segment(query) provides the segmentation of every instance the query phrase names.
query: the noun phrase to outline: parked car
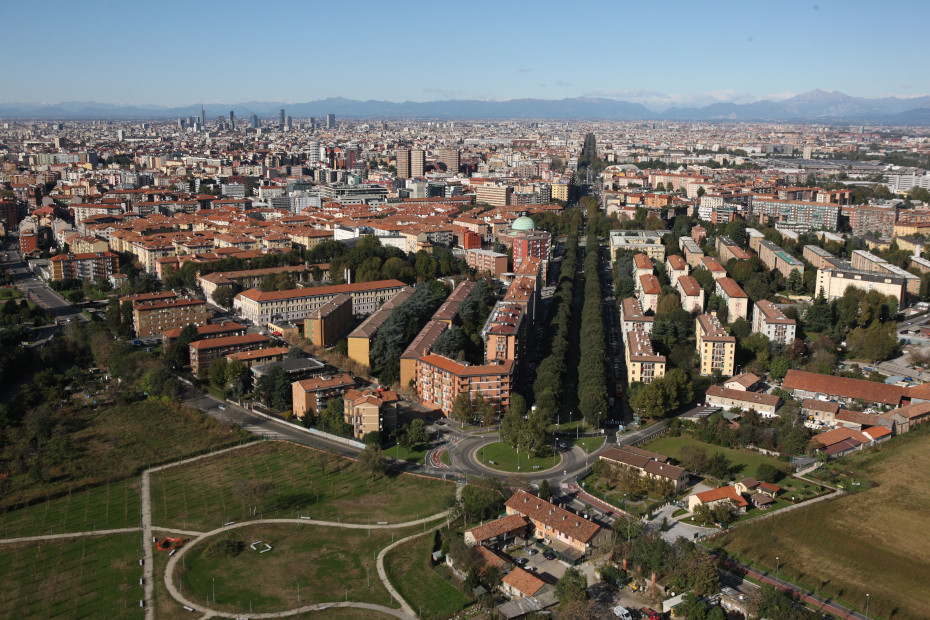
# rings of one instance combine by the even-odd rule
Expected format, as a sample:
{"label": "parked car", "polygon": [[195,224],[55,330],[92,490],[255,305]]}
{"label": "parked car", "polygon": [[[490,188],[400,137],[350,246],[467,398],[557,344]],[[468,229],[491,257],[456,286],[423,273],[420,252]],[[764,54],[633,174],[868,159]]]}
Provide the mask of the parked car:
{"label": "parked car", "polygon": [[520,566],[524,566],[528,563],[528,559],[526,558],[521,557],[519,558],[515,558],[514,560],[515,564],[519,565]]}
{"label": "parked car", "polygon": [[614,615],[622,620],[632,620],[632,616],[629,610],[622,606],[618,605],[612,609]]}
{"label": "parked car", "polygon": [[526,548],[525,551],[526,554],[531,556],[536,554],[539,552],[535,549],[531,548]]}
{"label": "parked car", "polygon": [[553,560],[555,559],[555,555],[551,552],[547,551],[543,553],[543,557],[547,560]]}

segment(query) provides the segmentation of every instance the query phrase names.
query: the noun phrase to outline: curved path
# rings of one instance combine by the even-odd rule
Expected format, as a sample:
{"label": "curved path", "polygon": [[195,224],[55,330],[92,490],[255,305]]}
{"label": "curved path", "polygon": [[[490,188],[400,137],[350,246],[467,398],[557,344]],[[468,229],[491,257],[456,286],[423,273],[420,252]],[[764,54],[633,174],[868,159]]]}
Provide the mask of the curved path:
{"label": "curved path", "polygon": [[[205,618],[220,616],[238,616],[242,613],[219,611],[189,600],[176,588],[172,578],[178,562],[188,550],[202,540],[224,532],[244,527],[267,523],[278,523],[321,526],[348,529],[395,529],[427,524],[442,518],[450,519],[454,516],[450,509],[430,516],[401,523],[368,525],[370,524],[333,522],[307,519],[290,519],[286,518],[245,521],[228,525],[200,534],[170,557],[164,573],[164,581],[169,594],[178,602],[203,614]],[[384,559],[388,551],[405,542],[428,533],[425,531],[397,541],[380,551],[376,560],[376,566],[379,578],[394,600],[401,604],[401,609],[395,609],[383,606],[360,602],[324,603],[309,605],[284,611],[263,613],[248,613],[249,618],[272,618],[292,616],[300,613],[333,607],[356,607],[380,611],[405,620],[413,620],[418,616],[391,584],[384,569]],[[460,496],[463,486],[456,488],[456,494]]]}

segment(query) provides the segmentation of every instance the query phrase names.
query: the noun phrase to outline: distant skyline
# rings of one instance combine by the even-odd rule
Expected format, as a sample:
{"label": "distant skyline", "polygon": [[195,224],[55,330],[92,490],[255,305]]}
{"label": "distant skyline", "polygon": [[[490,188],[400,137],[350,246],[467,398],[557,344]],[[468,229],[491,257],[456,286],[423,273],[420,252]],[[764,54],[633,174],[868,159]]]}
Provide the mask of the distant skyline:
{"label": "distant skyline", "polygon": [[502,100],[524,98],[608,97],[639,103],[658,111],[674,106],[701,106],[716,102],[746,103],[763,99],[780,100],[817,88],[862,97],[913,97],[930,93],[930,75],[918,67],[926,56],[924,27],[930,14],[930,2],[835,0],[807,2],[587,2],[577,6],[560,2],[479,2],[443,6],[422,2],[388,3],[363,0],[351,3],[257,2],[188,3],[171,0],[155,3],[67,2],[51,0],[38,9],[26,3],[11,3],[4,9],[4,22],[22,26],[8,29],[0,42],[0,53],[7,59],[0,70],[0,102],[54,102],[77,101],[174,106],[219,102],[277,101],[284,105],[335,97],[398,102],[455,99]]}

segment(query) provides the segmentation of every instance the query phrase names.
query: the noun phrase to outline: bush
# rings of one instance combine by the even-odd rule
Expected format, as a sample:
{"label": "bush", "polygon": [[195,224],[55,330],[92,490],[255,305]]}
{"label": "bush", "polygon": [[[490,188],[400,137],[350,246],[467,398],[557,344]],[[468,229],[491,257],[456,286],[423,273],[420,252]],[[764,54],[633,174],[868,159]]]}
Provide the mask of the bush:
{"label": "bush", "polygon": [[784,472],[775,466],[767,463],[761,463],[756,470],[756,478],[761,481],[772,483],[776,482],[784,477]]}
{"label": "bush", "polygon": [[234,557],[243,551],[245,547],[245,542],[237,540],[217,540],[208,545],[202,553],[202,557],[206,559],[217,558],[227,558]]}

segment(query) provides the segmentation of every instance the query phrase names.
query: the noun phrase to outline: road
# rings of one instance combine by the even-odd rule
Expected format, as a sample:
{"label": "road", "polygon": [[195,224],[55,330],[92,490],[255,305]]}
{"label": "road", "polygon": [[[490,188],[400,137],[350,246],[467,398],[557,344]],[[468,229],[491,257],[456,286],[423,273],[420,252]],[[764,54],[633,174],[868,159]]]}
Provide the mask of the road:
{"label": "road", "polygon": [[5,254],[10,258],[3,263],[14,279],[14,285],[19,290],[29,299],[48,311],[57,318],[68,319],[85,322],[89,320],[78,308],[54,291],[44,282],[33,273],[29,269],[16,249],[6,249]]}

